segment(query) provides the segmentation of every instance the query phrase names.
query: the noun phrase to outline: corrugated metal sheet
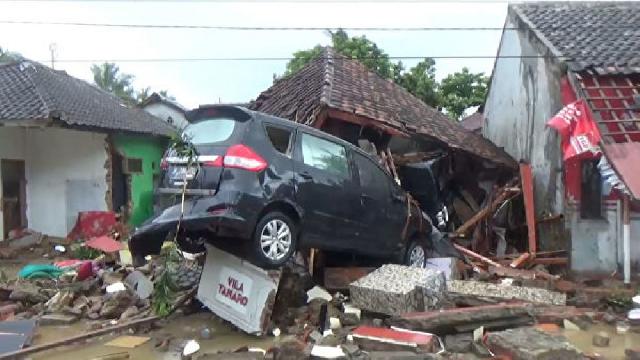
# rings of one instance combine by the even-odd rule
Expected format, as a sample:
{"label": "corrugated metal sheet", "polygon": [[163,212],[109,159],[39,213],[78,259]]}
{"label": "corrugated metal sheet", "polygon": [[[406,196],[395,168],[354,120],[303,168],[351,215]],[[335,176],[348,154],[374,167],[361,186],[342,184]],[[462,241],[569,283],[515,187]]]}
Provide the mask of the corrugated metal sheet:
{"label": "corrugated metal sheet", "polygon": [[636,142],[628,142],[626,143],[615,143],[603,145],[604,152],[611,164],[628,188],[634,198],[640,200],[640,172],[638,168],[640,159],[640,143]]}

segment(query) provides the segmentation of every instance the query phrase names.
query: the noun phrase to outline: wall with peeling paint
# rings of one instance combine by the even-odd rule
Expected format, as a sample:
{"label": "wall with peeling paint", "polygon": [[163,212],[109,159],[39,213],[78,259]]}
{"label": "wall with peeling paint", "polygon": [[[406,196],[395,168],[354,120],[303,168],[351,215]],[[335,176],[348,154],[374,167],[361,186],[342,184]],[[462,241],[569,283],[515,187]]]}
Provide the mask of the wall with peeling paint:
{"label": "wall with peeling paint", "polygon": [[105,197],[108,187],[106,177],[107,171],[105,167],[108,160],[105,134],[54,128],[27,129],[26,136],[27,215],[29,227],[49,235],[64,237],[74,224],[78,212],[94,210],[103,211],[108,209]]}
{"label": "wall with peeling paint", "polygon": [[[579,210],[579,197],[575,195],[580,186],[580,181],[574,175],[579,173],[574,164],[563,164],[559,135],[546,126],[546,122],[563,107],[562,97],[564,69],[531,30],[503,31],[499,52],[503,56],[529,56],[529,58],[497,58],[485,106],[485,123],[483,127],[483,135],[503,148],[517,160],[524,160],[531,163],[534,176],[536,219],[545,214],[565,214],[564,220],[553,223],[542,223],[538,225],[538,242],[542,249],[570,249],[571,267],[574,271],[587,272],[610,273],[622,267],[622,226],[620,220],[621,206],[619,201],[603,200],[603,219],[582,219]],[[505,26],[510,27],[529,29],[510,11]],[[640,243],[632,241],[632,264],[640,268]],[[632,215],[632,234],[640,233],[640,215]],[[565,186],[573,190],[565,193]]]}
{"label": "wall with peeling paint", "polygon": [[129,224],[136,226],[149,218],[153,213],[153,196],[156,180],[160,174],[160,162],[168,141],[157,138],[128,135],[113,135],[112,142],[116,150],[124,157],[142,159],[142,173],[131,174],[129,200],[131,204],[129,218]]}
{"label": "wall with peeling paint", "polygon": [[[562,108],[560,93],[562,70],[552,60],[544,58],[497,58],[485,107],[485,123],[483,127],[483,135],[505,150],[517,160],[525,160],[531,164],[534,176],[535,208],[537,217],[544,213],[549,214],[559,214],[563,212],[563,194],[561,150],[556,132],[546,126],[546,121]],[[499,52],[501,56],[540,56],[549,55],[543,46],[535,40],[533,34],[523,31],[504,31],[502,37]],[[562,224],[542,230],[539,237],[540,248],[549,250],[568,246]],[[520,27],[513,14],[509,14],[506,27]]]}
{"label": "wall with peeling paint", "polygon": [[[0,127],[0,159],[19,160],[24,160],[26,155],[25,149],[26,139],[26,133],[25,128],[4,126],[5,127]],[[3,240],[4,235],[3,216],[3,210],[0,204],[0,240]],[[2,193],[2,183],[0,180],[0,197]],[[0,168],[0,179],[2,179],[2,171]]]}

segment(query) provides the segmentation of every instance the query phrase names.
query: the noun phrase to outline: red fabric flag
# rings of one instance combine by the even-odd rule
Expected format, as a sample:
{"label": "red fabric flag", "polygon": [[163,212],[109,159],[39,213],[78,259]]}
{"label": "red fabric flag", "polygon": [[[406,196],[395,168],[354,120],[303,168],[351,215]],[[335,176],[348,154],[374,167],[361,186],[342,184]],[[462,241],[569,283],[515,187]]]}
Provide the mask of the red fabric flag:
{"label": "red fabric flag", "polygon": [[578,157],[592,157],[600,153],[599,143],[601,139],[600,133],[596,123],[591,119],[591,114],[585,101],[582,99],[567,105],[547,122],[548,126],[555,129],[561,134],[562,138],[563,157],[565,161]]}

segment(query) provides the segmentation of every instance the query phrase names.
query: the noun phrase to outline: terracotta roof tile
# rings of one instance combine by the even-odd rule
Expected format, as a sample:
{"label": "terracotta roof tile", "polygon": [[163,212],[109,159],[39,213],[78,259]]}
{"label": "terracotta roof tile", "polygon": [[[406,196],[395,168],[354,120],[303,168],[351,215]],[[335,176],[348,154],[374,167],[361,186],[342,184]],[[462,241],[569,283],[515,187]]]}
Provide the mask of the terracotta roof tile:
{"label": "terracotta roof tile", "polygon": [[318,111],[325,107],[362,116],[385,125],[410,134],[421,134],[446,144],[452,148],[462,150],[508,166],[517,166],[516,162],[508,154],[480,135],[472,133],[437,110],[427,105],[400,86],[389,80],[383,78],[368,69],[362,64],[336,53],[330,48],[325,48],[323,55],[309,63],[294,75],[278,80],[274,85],[259,95],[251,107],[254,110],[308,124],[313,122]]}

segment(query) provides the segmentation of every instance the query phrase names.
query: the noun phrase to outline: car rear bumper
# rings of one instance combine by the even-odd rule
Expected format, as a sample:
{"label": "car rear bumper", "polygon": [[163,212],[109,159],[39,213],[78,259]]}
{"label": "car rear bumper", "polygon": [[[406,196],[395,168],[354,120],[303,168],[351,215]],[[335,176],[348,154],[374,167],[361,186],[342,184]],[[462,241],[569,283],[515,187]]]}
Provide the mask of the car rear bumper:
{"label": "car rear bumper", "polygon": [[253,228],[250,220],[234,212],[234,207],[219,208],[212,211],[194,211],[199,206],[194,206],[192,201],[185,201],[185,212],[180,220],[182,207],[179,203],[166,209],[158,216],[135,229],[129,241],[129,248],[134,256],[142,255],[158,254],[163,243],[170,233],[175,234],[179,221],[181,232],[202,234],[208,240],[213,240],[219,238],[237,238],[246,239],[251,237]]}

